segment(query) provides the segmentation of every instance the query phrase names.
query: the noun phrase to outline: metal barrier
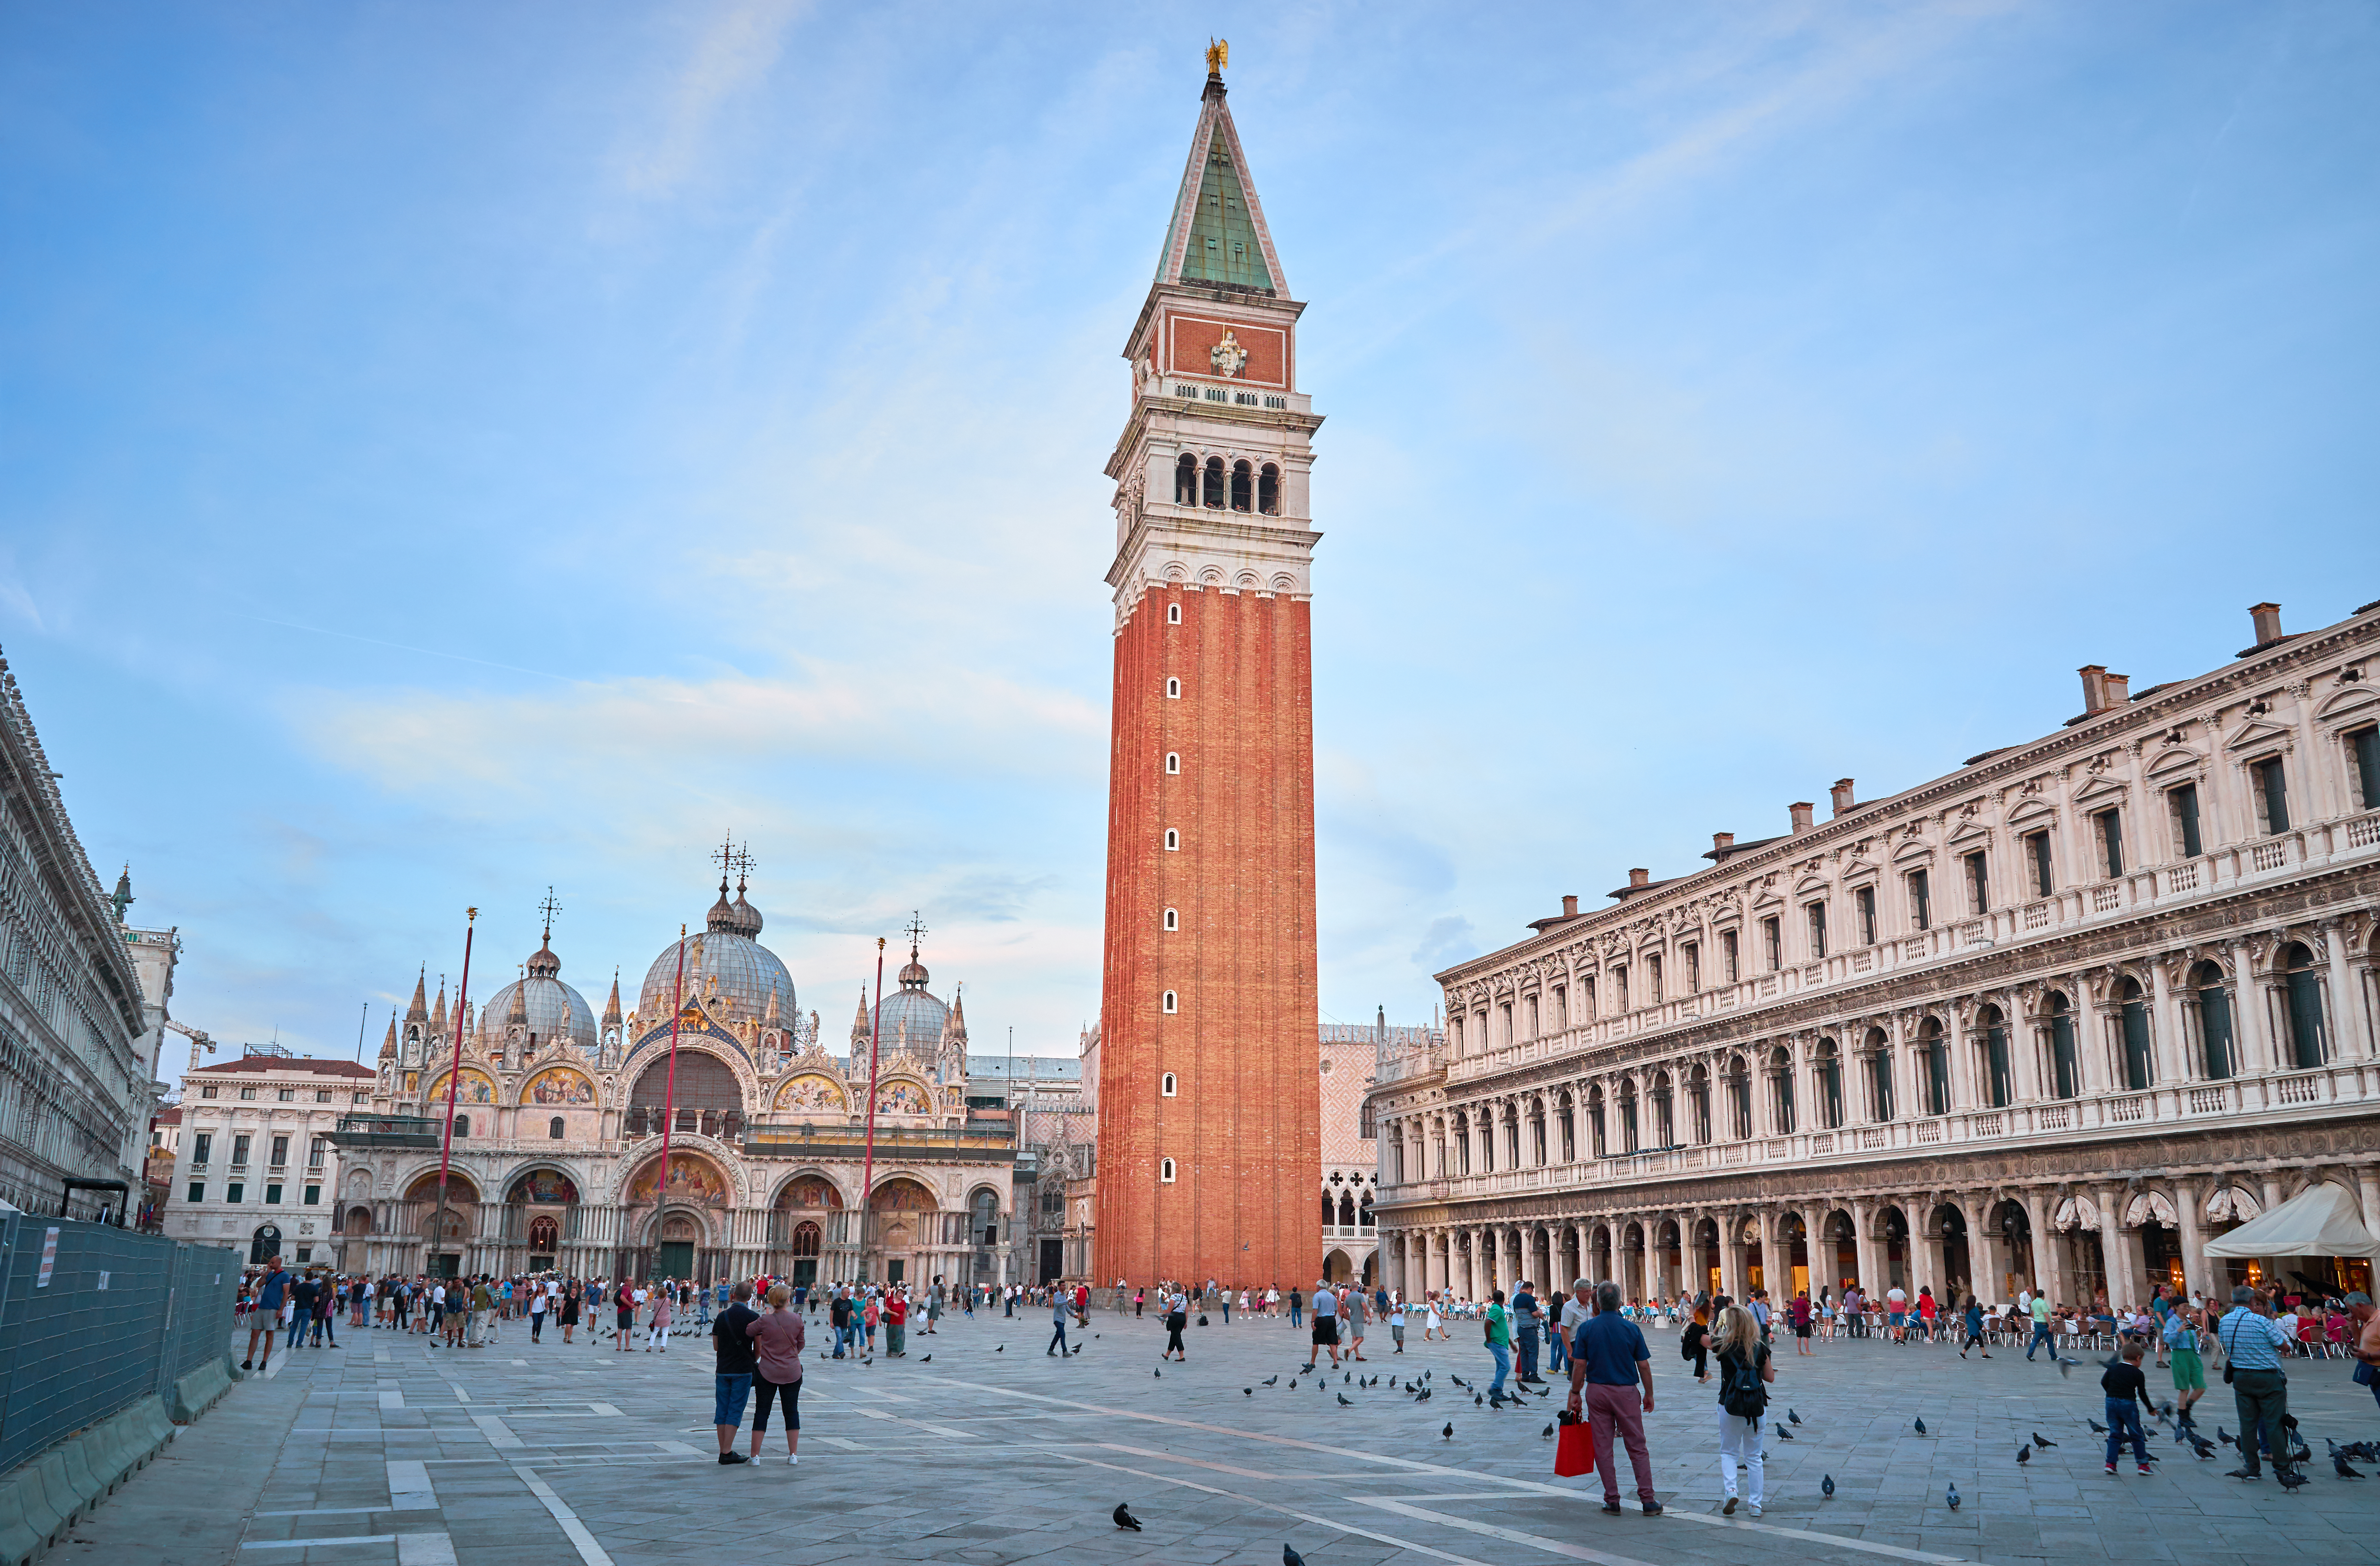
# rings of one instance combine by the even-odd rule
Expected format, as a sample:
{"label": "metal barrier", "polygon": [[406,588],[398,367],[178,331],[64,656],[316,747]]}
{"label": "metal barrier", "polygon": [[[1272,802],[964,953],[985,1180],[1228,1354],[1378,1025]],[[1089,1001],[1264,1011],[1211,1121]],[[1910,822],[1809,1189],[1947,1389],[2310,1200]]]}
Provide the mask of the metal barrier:
{"label": "metal barrier", "polygon": [[212,1361],[225,1360],[242,1263],[235,1250],[195,1246],[116,1227],[17,1212],[0,1215],[0,1474],[148,1396],[162,1395],[170,1408],[176,1380]]}

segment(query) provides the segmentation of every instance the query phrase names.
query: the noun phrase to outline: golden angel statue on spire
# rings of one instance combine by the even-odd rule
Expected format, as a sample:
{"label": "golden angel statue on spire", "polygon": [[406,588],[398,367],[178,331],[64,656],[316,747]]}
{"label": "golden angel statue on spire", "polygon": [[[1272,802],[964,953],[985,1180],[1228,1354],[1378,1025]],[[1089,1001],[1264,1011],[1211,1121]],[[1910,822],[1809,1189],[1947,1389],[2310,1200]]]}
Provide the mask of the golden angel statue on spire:
{"label": "golden angel statue on spire", "polygon": [[1205,57],[1211,75],[1220,75],[1228,63],[1228,41],[1210,38],[1210,42],[1205,53]]}

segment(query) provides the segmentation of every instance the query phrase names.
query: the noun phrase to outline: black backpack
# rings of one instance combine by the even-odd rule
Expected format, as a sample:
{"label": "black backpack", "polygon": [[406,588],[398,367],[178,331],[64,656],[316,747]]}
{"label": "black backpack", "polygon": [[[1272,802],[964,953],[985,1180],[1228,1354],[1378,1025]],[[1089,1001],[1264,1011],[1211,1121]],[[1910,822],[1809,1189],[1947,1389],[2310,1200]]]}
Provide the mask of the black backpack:
{"label": "black backpack", "polygon": [[1753,1353],[1739,1357],[1731,1353],[1721,1357],[1722,1380],[1721,1405],[1728,1414],[1755,1422],[1764,1414],[1768,1397],[1766,1384],[1759,1374],[1757,1365],[1759,1355],[1756,1346]]}

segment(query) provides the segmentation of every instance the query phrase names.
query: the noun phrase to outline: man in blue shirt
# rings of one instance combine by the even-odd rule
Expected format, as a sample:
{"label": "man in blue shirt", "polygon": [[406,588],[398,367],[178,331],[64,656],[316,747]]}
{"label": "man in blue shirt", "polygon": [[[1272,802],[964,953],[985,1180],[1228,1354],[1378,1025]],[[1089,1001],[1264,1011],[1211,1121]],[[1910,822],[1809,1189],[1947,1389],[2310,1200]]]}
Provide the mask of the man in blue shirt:
{"label": "man in blue shirt", "polygon": [[[278,1317],[290,1281],[277,1256],[267,1261],[267,1275],[261,1281],[251,1313],[251,1329],[247,1359],[243,1361],[242,1370],[258,1368],[261,1364],[269,1365],[271,1349],[279,1326]],[[257,1356],[258,1337],[261,1330],[263,1338],[263,1355],[261,1363]]]}
{"label": "man in blue shirt", "polygon": [[1529,1280],[1520,1280],[1512,1301],[1512,1312],[1517,1330],[1518,1349],[1518,1380],[1524,1385],[1543,1385],[1542,1378],[1537,1376],[1537,1358],[1540,1320],[1537,1302]]}
{"label": "man in blue shirt", "polygon": [[[1595,1290],[1596,1313],[1578,1328],[1572,1348],[1570,1413],[1591,1419],[1597,1467],[1603,1476],[1605,1512],[1616,1514],[1621,1511],[1612,1447],[1615,1429],[1626,1444],[1644,1514],[1658,1515],[1663,1511],[1656,1497],[1642,1416],[1654,1411],[1655,1402],[1648,1349],[1639,1328],[1621,1313],[1621,1293],[1618,1284],[1605,1281]],[[1641,1407],[1636,1393],[1641,1384]]]}
{"label": "man in blue shirt", "polygon": [[2287,1378],[2277,1354],[2287,1340],[2278,1325],[2261,1310],[2255,1291],[2242,1284],[2232,1291],[2234,1308],[2221,1318],[2216,1333],[2229,1362],[2240,1433],[2241,1467],[2228,1472],[2228,1476],[2250,1481],[2261,1480],[2258,1435],[2278,1475],[2289,1473],[2287,1419]]}

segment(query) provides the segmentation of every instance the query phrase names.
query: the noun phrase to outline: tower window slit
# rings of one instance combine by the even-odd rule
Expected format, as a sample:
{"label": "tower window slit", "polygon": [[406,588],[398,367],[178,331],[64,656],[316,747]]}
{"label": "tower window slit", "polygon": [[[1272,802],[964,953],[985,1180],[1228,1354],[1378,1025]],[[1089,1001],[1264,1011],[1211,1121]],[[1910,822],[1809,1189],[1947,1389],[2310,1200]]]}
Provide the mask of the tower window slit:
{"label": "tower window slit", "polygon": [[[1280,471],[1276,465],[1268,463],[1261,467],[1257,476],[1257,509],[1262,515],[1278,515],[1280,510]],[[1280,399],[1267,397],[1267,406],[1280,406]]]}

